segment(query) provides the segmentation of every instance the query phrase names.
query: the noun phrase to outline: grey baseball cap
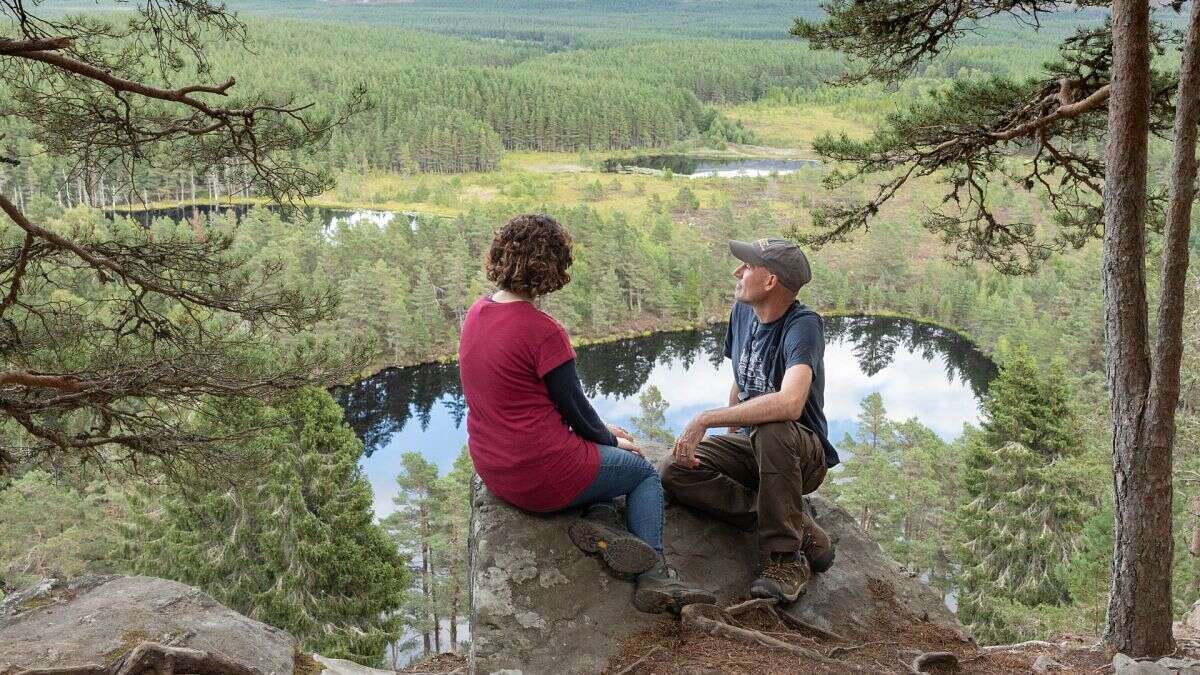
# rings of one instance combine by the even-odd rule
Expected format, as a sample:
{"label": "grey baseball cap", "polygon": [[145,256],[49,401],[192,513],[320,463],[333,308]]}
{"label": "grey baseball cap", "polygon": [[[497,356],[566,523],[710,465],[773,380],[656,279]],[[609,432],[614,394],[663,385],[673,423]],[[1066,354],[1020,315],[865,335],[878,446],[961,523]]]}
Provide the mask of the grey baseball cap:
{"label": "grey baseball cap", "polygon": [[777,237],[758,238],[752,242],[729,240],[730,250],[733,256],[744,262],[765,267],[775,275],[783,286],[792,291],[797,291],[812,279],[811,269],[806,257],[799,247],[792,241]]}

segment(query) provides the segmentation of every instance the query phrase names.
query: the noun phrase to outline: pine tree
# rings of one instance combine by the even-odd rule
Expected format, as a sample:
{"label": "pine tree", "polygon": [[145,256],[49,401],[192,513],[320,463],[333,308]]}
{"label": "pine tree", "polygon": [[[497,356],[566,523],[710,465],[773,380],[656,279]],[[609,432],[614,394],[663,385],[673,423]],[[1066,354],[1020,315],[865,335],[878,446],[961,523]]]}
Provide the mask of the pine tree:
{"label": "pine tree", "polygon": [[959,445],[946,443],[937,434],[914,418],[893,425],[892,429],[899,457],[894,521],[889,544],[884,547],[890,555],[910,569],[929,573],[931,581],[936,582],[945,590],[950,589],[952,572],[948,557],[954,541],[946,526],[958,493],[958,482],[951,468],[959,465]]}
{"label": "pine tree", "polygon": [[[1027,80],[998,75],[954,79],[949,86],[888,117],[872,138],[858,142],[826,136],[813,144],[816,153],[854,166],[827,184],[834,189],[868,174],[883,174],[875,196],[850,206],[843,203],[820,208],[813,218],[824,230],[808,243],[845,239],[851,232],[869,227],[886,203],[905,193],[905,183],[933,175],[948,175],[940,204],[957,203],[954,214],[930,208],[924,225],[956,248],[955,258],[984,260],[1004,272],[1032,272],[1055,251],[1103,235],[1104,340],[1112,440],[1115,516],[1112,584],[1104,637],[1108,649],[1137,657],[1172,653],[1173,463],[1182,364],[1185,302],[1196,173],[1196,138],[1200,109],[1200,4],[1192,6],[1176,69],[1172,59],[1153,59],[1180,36],[1143,0],[1113,0],[1109,22],[1080,26],[1060,43],[1059,56]],[[833,0],[820,22],[799,18],[791,30],[817,48],[836,48],[862,60],[861,78],[895,83],[945,53],[984,16],[1059,10],[1053,3],[998,6],[984,1],[867,3]],[[1156,293],[1145,274],[1150,182],[1158,177],[1148,160],[1152,132],[1160,135],[1173,126],[1175,139],[1161,235],[1161,269]],[[1015,183],[1037,191],[1051,205],[1056,228],[1042,228],[1036,219],[994,210]],[[1026,154],[1029,143],[1077,149],[1026,162],[1018,170],[1011,161]],[[944,12],[946,21],[911,21],[914,12],[930,17]],[[1159,301],[1152,327],[1148,306],[1155,295]],[[1061,181],[1041,180],[1047,174],[1061,175]]]}
{"label": "pine tree", "polygon": [[639,398],[641,413],[631,418],[631,422],[640,436],[669,445],[675,441],[667,426],[665,414],[670,405],[663,397],[660,390],[655,385],[649,385]]}
{"label": "pine tree", "polygon": [[400,608],[409,577],[404,559],[374,521],[372,489],[358,466],[362,445],[342,420],[342,412],[326,391],[311,386],[270,407],[251,402],[221,403],[208,412],[214,431],[248,436],[239,449],[261,468],[250,479],[233,487],[227,477],[191,476],[183,491],[156,496],[159,508],[126,523],[127,549],[137,571],[196,585],[239,612],[292,633],[306,649],[367,664],[381,663],[386,646],[395,639],[397,626],[387,617]]}
{"label": "pine tree", "polygon": [[422,634],[424,654],[440,653],[440,624],[435,563],[435,556],[441,553],[437,536],[437,524],[438,504],[442,498],[436,467],[417,452],[405,452],[401,457],[402,471],[397,477],[398,493],[393,499],[397,510],[383,520],[382,525],[400,550],[410,555],[417,565],[419,598],[412,605],[416,621],[414,627]]}
{"label": "pine tree", "polygon": [[593,331],[600,333],[611,331],[612,327],[620,318],[621,312],[619,296],[621,289],[616,272],[607,264],[599,279],[598,288],[593,289],[591,305],[591,327]]}
{"label": "pine tree", "polygon": [[1070,392],[1060,365],[1042,371],[1024,348],[1018,347],[1008,355],[982,406],[982,431],[968,440],[963,477],[964,503],[955,515],[961,545],[957,553],[961,566],[960,618],[972,624],[981,640],[1002,641],[1025,639],[997,608],[1007,602],[1030,608],[1040,605],[1060,606],[1071,601],[1063,569],[1076,549],[1085,514],[1085,484],[1073,459],[1081,452],[1083,440],[1070,406]]}
{"label": "pine tree", "polygon": [[41,470],[33,470],[23,474],[0,491],[0,598],[6,588],[20,588],[46,577],[71,577],[120,571],[123,562],[119,550],[120,538],[111,516],[126,509],[119,491],[100,482],[79,491]]}
{"label": "pine tree", "polygon": [[839,447],[847,452],[842,475],[845,479],[829,486],[839,502],[852,512],[856,512],[859,525],[869,533],[874,533],[886,518],[894,499],[899,473],[895,456],[895,438],[893,425],[888,419],[880,394],[872,393],[862,400],[857,429],[853,436],[847,435]]}
{"label": "pine tree", "polygon": [[444,590],[442,594],[444,612],[448,619],[449,629],[450,651],[457,651],[459,618],[469,612],[468,591],[469,587],[468,570],[468,541],[470,522],[470,492],[475,470],[465,445],[456,459],[450,472],[438,481],[437,489],[440,496],[435,514],[438,544],[435,548],[441,553],[435,558],[436,568]]}

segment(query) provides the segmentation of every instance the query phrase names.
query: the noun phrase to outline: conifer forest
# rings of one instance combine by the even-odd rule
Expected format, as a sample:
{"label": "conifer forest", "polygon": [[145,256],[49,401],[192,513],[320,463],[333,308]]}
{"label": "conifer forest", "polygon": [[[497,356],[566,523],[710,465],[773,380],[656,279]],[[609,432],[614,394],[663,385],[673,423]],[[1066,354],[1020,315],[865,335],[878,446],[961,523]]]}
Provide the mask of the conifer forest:
{"label": "conifer forest", "polygon": [[[798,299],[827,317],[887,317],[955,335],[987,358],[966,425],[868,387],[830,422],[843,462],[821,487],[891,558],[935,589],[982,646],[1081,634],[1130,655],[1163,656],[1174,652],[1171,629],[1200,598],[1200,228],[1193,226],[1200,68],[1197,2],[1153,3],[1142,20],[1136,2],[755,0],[323,0],[0,0],[0,537],[0,598],[47,577],[140,573],[192,584],[238,612],[290,632],[306,650],[388,669],[469,645],[472,460],[458,437],[422,448],[429,430],[466,414],[454,363],[463,319],[476,298],[494,291],[482,264],[495,232],[515,213],[549,213],[569,230],[575,248],[570,283],[540,304],[576,341],[586,393],[629,404],[622,421],[637,438],[669,445],[682,428],[685,405],[651,370],[670,365],[671,349],[636,351],[663,333],[723,338],[734,286],[727,239],[790,238],[807,250],[814,277]],[[865,378],[883,368],[894,351],[933,351],[932,342],[884,335],[854,353]],[[421,404],[370,389],[381,371],[435,393]],[[709,398],[724,406],[731,370],[718,354],[712,366],[726,377]],[[372,420],[357,419],[348,399],[374,405]],[[761,166],[734,178],[704,166]],[[914,392],[939,368],[908,374]],[[833,399],[840,375],[830,368],[824,388]]]}

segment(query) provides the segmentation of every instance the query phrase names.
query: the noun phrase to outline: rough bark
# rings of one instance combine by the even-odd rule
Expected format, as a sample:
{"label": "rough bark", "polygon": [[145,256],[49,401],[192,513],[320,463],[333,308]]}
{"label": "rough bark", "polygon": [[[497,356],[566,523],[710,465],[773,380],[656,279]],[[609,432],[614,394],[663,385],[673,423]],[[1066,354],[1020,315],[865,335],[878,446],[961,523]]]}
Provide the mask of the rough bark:
{"label": "rough bark", "polygon": [[457,608],[460,602],[461,586],[457,571],[458,567],[456,560],[450,610],[449,622],[450,624],[449,629],[450,651],[456,653],[458,650],[458,632],[457,628],[458,624]]}
{"label": "rough bark", "polygon": [[1188,512],[1193,521],[1193,530],[1189,547],[1189,554],[1193,557],[1200,557],[1200,495],[1193,497],[1191,507]]}
{"label": "rough bark", "polygon": [[1113,60],[1105,189],[1104,281],[1107,372],[1111,396],[1115,506],[1115,545],[1105,639],[1112,649],[1133,656],[1156,656],[1172,652],[1171,619],[1171,446],[1148,442],[1147,407],[1151,381],[1145,273],[1145,224],[1147,200],[1147,155],[1150,93],[1149,6],[1144,0],[1116,0],[1113,4]]}
{"label": "rough bark", "polygon": [[[1180,376],[1183,351],[1183,330],[1192,210],[1195,195],[1197,126],[1200,121],[1200,59],[1197,54],[1200,37],[1200,3],[1192,2],[1185,45],[1182,50],[1175,122],[1170,193],[1161,265],[1161,288],[1157,313],[1150,389],[1145,422],[1149,454],[1167,468],[1162,492],[1170,498],[1172,491],[1169,481],[1176,430],[1176,412],[1180,395]],[[1193,556],[1200,547],[1198,527],[1192,542]]]}
{"label": "rough bark", "polygon": [[[428,607],[431,603],[429,556],[428,547],[423,543],[421,548],[422,566],[422,592]],[[432,645],[430,633],[428,629],[424,629],[422,633],[423,641],[423,652],[426,656],[432,652]]]}

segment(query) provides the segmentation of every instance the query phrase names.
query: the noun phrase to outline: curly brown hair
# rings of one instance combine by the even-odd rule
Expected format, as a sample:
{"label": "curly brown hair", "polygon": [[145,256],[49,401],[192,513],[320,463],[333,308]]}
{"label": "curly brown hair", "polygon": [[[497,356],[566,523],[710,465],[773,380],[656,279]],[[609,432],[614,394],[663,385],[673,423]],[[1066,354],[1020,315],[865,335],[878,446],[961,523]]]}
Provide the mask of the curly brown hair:
{"label": "curly brown hair", "polygon": [[571,279],[566,269],[573,263],[571,237],[553,217],[541,214],[521,214],[510,219],[495,236],[488,252],[486,262],[486,277],[500,288],[525,297],[534,298],[548,294],[565,286]]}

